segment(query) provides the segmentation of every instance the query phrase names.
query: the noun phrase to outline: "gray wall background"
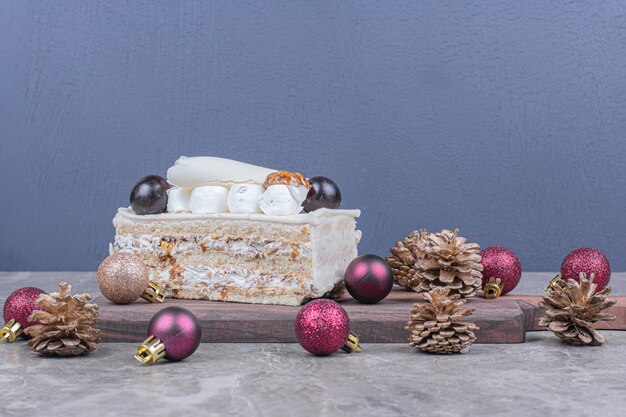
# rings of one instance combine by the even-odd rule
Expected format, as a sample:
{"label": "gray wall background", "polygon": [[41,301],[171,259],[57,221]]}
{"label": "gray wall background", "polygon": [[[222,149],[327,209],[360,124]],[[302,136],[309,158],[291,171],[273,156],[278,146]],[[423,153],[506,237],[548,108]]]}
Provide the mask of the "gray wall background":
{"label": "gray wall background", "polygon": [[151,173],[163,174],[179,155],[213,155],[335,178],[342,188],[345,207],[362,209],[363,251],[384,255],[390,246],[415,228],[461,228],[462,234],[485,247],[499,243],[517,251],[525,270],[557,270],[569,249],[593,245],[607,254],[615,270],[625,270],[626,90],[626,7],[622,1],[315,1],[74,1],[0,1],[0,173],[4,187],[0,196],[0,270],[94,270],[105,256],[114,232],[111,221],[117,207],[127,205],[130,188],[139,177]]}

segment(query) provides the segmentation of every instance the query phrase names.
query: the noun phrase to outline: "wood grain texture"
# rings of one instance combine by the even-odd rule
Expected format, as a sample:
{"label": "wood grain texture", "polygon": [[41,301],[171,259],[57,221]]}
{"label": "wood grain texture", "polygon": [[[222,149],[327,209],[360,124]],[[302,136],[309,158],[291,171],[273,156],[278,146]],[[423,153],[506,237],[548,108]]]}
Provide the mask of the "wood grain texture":
{"label": "wood grain texture", "polygon": [[[103,332],[104,342],[138,342],[144,339],[148,323],[153,314],[168,305],[184,306],[198,316],[203,328],[203,342],[245,343],[252,342],[295,342],[292,323],[300,307],[258,305],[186,300],[167,300],[165,304],[149,304],[142,300],[129,305],[114,305],[100,296],[97,301],[101,308],[101,316],[97,325]],[[468,305],[476,308],[475,313],[468,318],[479,326],[477,343],[524,343],[527,330],[543,330],[536,325],[541,313],[537,306],[540,296],[506,296],[492,301],[476,297],[468,300]],[[339,301],[349,314],[352,330],[368,343],[405,343],[407,335],[404,327],[409,318],[412,304],[423,300],[420,295],[395,288],[388,298],[376,305],[365,305],[348,298]],[[626,297],[616,297],[619,301],[610,311],[619,317],[616,321],[598,324],[598,329],[626,330]]]}

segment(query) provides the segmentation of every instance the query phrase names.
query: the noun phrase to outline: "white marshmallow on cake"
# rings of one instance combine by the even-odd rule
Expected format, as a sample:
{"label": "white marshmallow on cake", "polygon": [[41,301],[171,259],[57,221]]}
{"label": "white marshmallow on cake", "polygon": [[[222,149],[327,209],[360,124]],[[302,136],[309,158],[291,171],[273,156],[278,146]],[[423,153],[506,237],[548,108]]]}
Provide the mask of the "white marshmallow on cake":
{"label": "white marshmallow on cake", "polygon": [[302,204],[306,198],[308,191],[306,187],[301,186],[297,187],[283,184],[269,185],[259,199],[259,205],[262,211],[268,215],[293,215],[302,212]]}
{"label": "white marshmallow on cake", "polygon": [[307,187],[303,186],[287,186],[293,198],[297,201],[300,206],[302,206],[307,197],[309,190]]}
{"label": "white marshmallow on cake", "polygon": [[218,186],[203,186],[192,189],[190,200],[190,208],[192,213],[202,214],[219,213],[223,213],[227,212],[227,204],[228,190],[226,187]]}
{"label": "white marshmallow on cake", "polygon": [[168,195],[167,212],[172,213],[187,212],[191,212],[190,206],[190,202],[192,190],[188,189],[178,188],[172,188],[168,190]]}
{"label": "white marshmallow on cake", "polygon": [[261,210],[259,206],[259,199],[264,190],[262,186],[255,184],[236,184],[232,185],[228,194],[227,203],[229,212],[234,213],[261,213]]}

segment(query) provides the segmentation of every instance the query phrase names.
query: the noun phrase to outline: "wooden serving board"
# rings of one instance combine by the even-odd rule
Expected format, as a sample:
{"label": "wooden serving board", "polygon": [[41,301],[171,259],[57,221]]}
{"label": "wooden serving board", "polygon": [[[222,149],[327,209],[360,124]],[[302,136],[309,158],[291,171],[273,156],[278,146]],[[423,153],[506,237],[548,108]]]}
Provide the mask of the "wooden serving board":
{"label": "wooden serving board", "polygon": [[[180,300],[168,299],[162,304],[151,304],[143,300],[127,305],[115,305],[100,296],[96,301],[100,307],[100,318],[96,326],[102,330],[104,342],[140,342],[147,336],[146,332],[151,316],[166,306],[175,305],[189,309],[199,318],[203,328],[203,342],[224,343],[285,343],[296,342],[292,324],[300,307],[218,302],[198,300]],[[544,330],[537,325],[542,313],[537,304],[542,296],[509,295],[496,299],[488,300],[479,296],[471,298],[467,304],[477,309],[468,319],[480,326],[477,343],[521,343],[525,341],[525,332],[531,330]],[[390,295],[380,303],[372,305],[361,304],[348,297],[338,300],[349,314],[352,331],[360,336],[363,343],[406,343],[407,334],[404,327],[409,318],[413,303],[424,301],[420,295],[395,287]],[[612,297],[619,301],[608,312],[617,316],[615,321],[597,323],[597,329],[626,330],[626,297]]]}

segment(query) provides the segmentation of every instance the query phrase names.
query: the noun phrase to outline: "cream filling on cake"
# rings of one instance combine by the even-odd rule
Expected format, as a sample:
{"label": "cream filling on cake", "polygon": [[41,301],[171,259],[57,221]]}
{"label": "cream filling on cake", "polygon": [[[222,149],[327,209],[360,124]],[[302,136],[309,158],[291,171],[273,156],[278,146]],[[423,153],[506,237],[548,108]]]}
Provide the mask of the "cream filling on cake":
{"label": "cream filling on cake", "polygon": [[256,288],[260,289],[267,288],[278,288],[290,291],[304,290],[306,288],[297,277],[276,273],[268,274],[257,271],[233,267],[225,269],[210,267],[196,267],[186,266],[179,276],[182,282],[177,279],[172,280],[168,285],[174,288],[179,288],[185,290],[192,290],[205,285],[222,286],[231,286],[239,288]]}
{"label": "cream filling on cake", "polygon": [[152,268],[150,279],[154,281],[160,286],[167,297],[242,302],[265,303],[277,303],[291,305],[300,305],[302,301],[310,298],[310,294],[318,290],[302,283],[307,280],[302,277],[275,273],[265,274],[258,271],[232,267],[228,268],[200,267],[191,267],[187,266],[180,269],[175,278],[172,277],[169,270],[160,268]]}
{"label": "cream filling on cake", "polygon": [[[249,238],[233,239],[229,237],[191,236],[180,238],[175,238],[147,235],[136,236],[128,235],[116,236],[113,246],[113,251],[131,252],[137,254],[153,251],[160,257],[168,255],[176,257],[198,253],[223,252],[230,255],[254,259],[264,258],[270,256],[287,256],[293,259],[300,257],[306,259],[311,259],[311,248],[308,242],[292,244],[259,238]],[[171,250],[165,249],[171,244]]]}

